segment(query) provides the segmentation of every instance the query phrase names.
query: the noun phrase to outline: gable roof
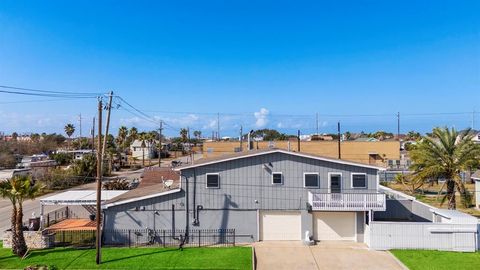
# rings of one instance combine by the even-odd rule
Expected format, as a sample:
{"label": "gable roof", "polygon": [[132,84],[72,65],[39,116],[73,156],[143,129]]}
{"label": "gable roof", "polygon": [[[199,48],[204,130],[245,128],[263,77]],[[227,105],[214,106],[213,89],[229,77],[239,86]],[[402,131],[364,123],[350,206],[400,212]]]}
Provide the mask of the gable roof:
{"label": "gable roof", "polygon": [[380,170],[385,170],[385,168],[377,166],[343,160],[316,155],[299,152],[288,151],[283,149],[271,148],[272,149],[253,150],[245,152],[239,152],[234,154],[224,155],[218,157],[201,159],[197,161],[193,164],[181,166],[174,169],[176,171],[181,171],[187,169],[210,165],[222,162],[263,155],[275,153],[280,153],[307,158],[336,163],[341,164],[354,166],[373,169]]}
{"label": "gable roof", "polygon": [[119,196],[109,200],[101,207],[104,209],[109,208],[109,207],[128,203],[130,202],[143,200],[157,197],[174,193],[181,191],[180,182],[178,179],[171,187],[167,187],[163,184],[158,184],[141,187],[136,188],[129,191]]}
{"label": "gable roof", "polygon": [[480,180],[480,170],[477,170],[472,176],[471,174],[471,178],[475,180]]}

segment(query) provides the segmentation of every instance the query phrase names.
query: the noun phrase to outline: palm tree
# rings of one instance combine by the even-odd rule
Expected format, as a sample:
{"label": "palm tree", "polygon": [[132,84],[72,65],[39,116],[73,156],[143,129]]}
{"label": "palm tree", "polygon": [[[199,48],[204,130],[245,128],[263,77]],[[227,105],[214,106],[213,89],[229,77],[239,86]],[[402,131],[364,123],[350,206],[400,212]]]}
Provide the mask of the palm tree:
{"label": "palm tree", "polygon": [[182,140],[182,142],[185,142],[183,143],[187,142],[188,136],[188,130],[184,128],[183,127],[180,131],[180,136]]}
{"label": "palm tree", "polygon": [[198,139],[202,138],[201,137],[201,131],[197,130],[193,132],[194,137]]}
{"label": "palm tree", "polygon": [[456,209],[456,203],[455,192],[459,191],[463,203],[467,206],[472,197],[465,188],[464,184],[460,175],[461,171],[470,171],[479,167],[480,145],[476,144],[472,141],[473,134],[470,129],[460,133],[453,128],[451,129],[447,128],[434,128],[431,137],[424,137],[411,152],[412,168],[414,172],[413,176],[423,181],[445,179],[445,182],[439,192],[441,192],[446,186],[446,194],[442,199],[442,203],[448,200],[448,209]]}
{"label": "palm tree", "polygon": [[148,136],[147,133],[143,132],[138,135],[138,139],[141,141],[142,153],[142,165],[144,168],[145,164],[145,155],[146,141],[148,140]]}
{"label": "palm tree", "polygon": [[0,195],[4,198],[8,198],[13,206],[11,219],[12,239],[12,249],[13,253],[20,257],[23,257],[27,251],[27,247],[23,233],[23,202],[28,199],[33,199],[38,196],[42,187],[38,184],[33,184],[30,176],[20,176],[20,175],[12,178],[7,181],[0,182]]}
{"label": "palm tree", "polygon": [[128,134],[128,130],[127,127],[123,126],[121,126],[118,131],[118,134],[116,140],[118,145],[122,151],[125,149],[125,145],[127,138]]}
{"label": "palm tree", "polygon": [[154,132],[148,132],[146,135],[147,143],[148,141],[149,153],[149,164],[151,167],[151,161],[150,152],[154,144],[156,137],[156,133]]}
{"label": "palm tree", "polygon": [[[73,124],[70,123],[68,124],[64,127],[65,134],[66,133],[69,138],[69,140],[74,133],[75,132],[75,128]],[[70,147],[70,139],[69,141],[69,149]]]}

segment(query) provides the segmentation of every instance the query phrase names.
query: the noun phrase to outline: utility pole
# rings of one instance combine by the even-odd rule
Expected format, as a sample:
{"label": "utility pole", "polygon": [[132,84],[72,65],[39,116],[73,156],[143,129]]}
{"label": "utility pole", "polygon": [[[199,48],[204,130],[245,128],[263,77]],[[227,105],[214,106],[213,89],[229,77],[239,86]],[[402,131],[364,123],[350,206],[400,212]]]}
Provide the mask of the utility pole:
{"label": "utility pole", "polygon": [[400,112],[398,112],[397,115],[397,138],[399,142],[400,140]]}
{"label": "utility pole", "polygon": [[162,135],[163,125],[163,121],[161,120],[160,119],[159,136],[159,148],[158,152],[159,150],[158,157],[158,164],[159,162],[158,166],[161,167],[161,162],[162,146]]}
{"label": "utility pole", "polygon": [[93,117],[92,126],[91,132],[92,140],[92,154],[95,148],[95,140],[94,142],[95,136],[95,117]]}
{"label": "utility pole", "polygon": [[102,143],[101,139],[102,135],[102,113],[103,107],[101,98],[99,98],[98,105],[98,138],[97,155],[97,159],[96,192],[96,263],[97,265],[101,263],[101,225],[100,221],[101,209],[101,200],[102,170],[101,157],[102,159],[101,153]]}
{"label": "utility pole", "polygon": [[191,142],[190,131],[189,127],[187,127],[188,143],[189,155],[191,163],[192,165],[193,163]]}
{"label": "utility pole", "polygon": [[298,130],[297,135],[297,147],[299,153],[300,151],[300,130]]}
{"label": "utility pole", "polygon": [[319,120],[318,113],[316,113],[316,134],[318,137],[319,133]]}
{"label": "utility pole", "polygon": [[220,120],[220,115],[221,114],[217,113],[217,138],[220,139],[220,132],[219,134],[220,129],[220,125],[219,118]]}
{"label": "utility pole", "polygon": [[[107,109],[107,113],[106,126],[104,138],[103,142],[103,146],[99,146],[97,153],[97,189],[96,216],[97,240],[96,238],[97,246],[97,256],[96,260],[97,264],[101,264],[101,240],[102,236],[101,229],[101,222],[102,218],[101,213],[101,191],[103,171],[103,161],[105,154],[106,144],[109,131],[110,118],[111,112],[111,107],[113,95],[113,91],[111,91],[109,95],[109,101]],[[101,118],[101,111],[103,107],[99,105],[99,140],[99,145],[101,141]],[[100,105],[102,105],[101,102],[100,100]]]}
{"label": "utility pole", "polygon": [[341,159],[341,135],[340,122],[338,122],[337,125],[337,131],[338,141],[337,139],[338,143],[338,159]]}
{"label": "utility pole", "polygon": [[239,139],[240,143],[240,152],[243,152],[243,126],[240,126],[240,135]]}
{"label": "utility pole", "polygon": [[82,117],[80,112],[79,117],[79,133],[81,139],[82,137]]}
{"label": "utility pole", "polygon": [[475,128],[475,112],[476,114],[475,110],[473,110],[472,115],[472,123],[471,127],[472,125],[472,130],[476,129]]}

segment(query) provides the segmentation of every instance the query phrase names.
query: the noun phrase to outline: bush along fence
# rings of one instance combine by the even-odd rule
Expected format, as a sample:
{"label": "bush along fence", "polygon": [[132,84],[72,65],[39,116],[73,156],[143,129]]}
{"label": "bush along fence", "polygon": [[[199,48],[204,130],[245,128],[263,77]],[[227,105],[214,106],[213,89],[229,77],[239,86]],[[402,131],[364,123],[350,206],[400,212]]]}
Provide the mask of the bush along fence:
{"label": "bush along fence", "polygon": [[[125,247],[204,247],[208,246],[219,247],[235,246],[236,238],[235,229],[221,229],[199,230],[189,230],[187,234],[185,230],[175,230],[129,229],[121,229],[117,230],[102,230],[102,245],[106,246]],[[44,234],[50,236],[55,247],[91,247],[95,246],[96,230],[63,230],[53,231],[45,230]]]}

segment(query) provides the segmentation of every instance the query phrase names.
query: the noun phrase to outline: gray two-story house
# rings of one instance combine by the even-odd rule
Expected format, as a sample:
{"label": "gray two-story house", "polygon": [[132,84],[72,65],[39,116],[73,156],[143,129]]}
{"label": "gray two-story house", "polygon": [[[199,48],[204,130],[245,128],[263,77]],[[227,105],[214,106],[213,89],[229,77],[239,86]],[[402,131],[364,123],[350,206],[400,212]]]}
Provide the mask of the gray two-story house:
{"label": "gray two-story house", "polygon": [[385,211],[385,195],[378,191],[380,167],[277,149],[244,152],[213,159],[207,159],[175,169],[181,174],[179,183],[168,187],[160,187],[150,186],[143,190],[133,190],[120,197],[104,205],[104,229],[234,229],[243,242],[277,240],[303,240],[308,236],[318,241],[325,240],[345,240],[363,242],[365,226],[369,221],[372,211]]}

